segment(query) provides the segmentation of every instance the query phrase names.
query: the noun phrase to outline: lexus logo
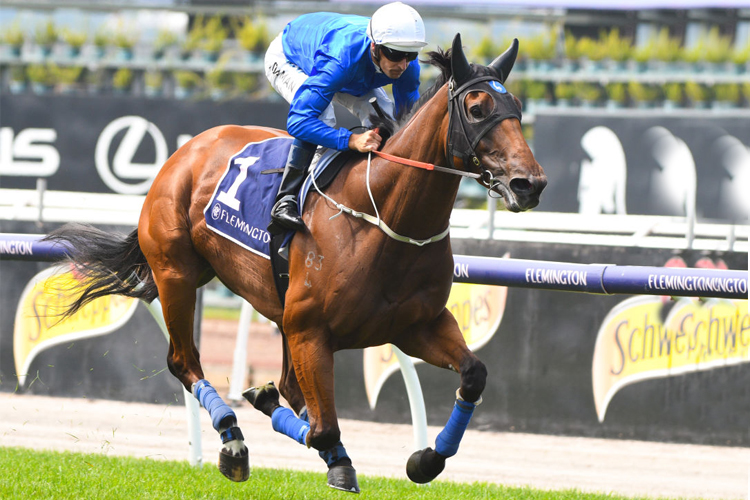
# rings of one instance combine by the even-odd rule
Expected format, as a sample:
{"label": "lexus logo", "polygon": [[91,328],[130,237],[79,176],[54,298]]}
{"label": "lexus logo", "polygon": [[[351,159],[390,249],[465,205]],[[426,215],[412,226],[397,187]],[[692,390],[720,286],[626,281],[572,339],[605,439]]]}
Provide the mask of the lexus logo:
{"label": "lexus logo", "polygon": [[[106,185],[114,191],[121,194],[146,194],[154,178],[168,157],[167,145],[163,135],[156,125],[138,116],[125,116],[114,120],[105,127],[98,138],[95,151],[95,163],[97,171]],[[147,134],[153,142],[155,151],[155,157],[153,163],[135,163],[133,159],[139,147]],[[126,132],[114,153],[111,166],[109,161],[113,138],[122,130]]]}

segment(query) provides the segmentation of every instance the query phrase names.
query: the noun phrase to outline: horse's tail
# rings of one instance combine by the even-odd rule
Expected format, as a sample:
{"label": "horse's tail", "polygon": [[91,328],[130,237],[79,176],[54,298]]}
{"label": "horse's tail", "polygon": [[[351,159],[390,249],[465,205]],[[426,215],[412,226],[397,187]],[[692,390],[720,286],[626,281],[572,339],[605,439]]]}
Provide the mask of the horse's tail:
{"label": "horse's tail", "polygon": [[150,267],[139,245],[137,229],[125,236],[104,232],[90,225],[78,224],[68,224],[50,233],[43,239],[60,245],[67,250],[67,260],[73,264],[75,273],[79,279],[79,285],[72,290],[77,296],[74,302],[66,306],[63,317],[70,316],[90,302],[100,297],[115,294],[141,299],[151,303],[159,294],[152,275]]}

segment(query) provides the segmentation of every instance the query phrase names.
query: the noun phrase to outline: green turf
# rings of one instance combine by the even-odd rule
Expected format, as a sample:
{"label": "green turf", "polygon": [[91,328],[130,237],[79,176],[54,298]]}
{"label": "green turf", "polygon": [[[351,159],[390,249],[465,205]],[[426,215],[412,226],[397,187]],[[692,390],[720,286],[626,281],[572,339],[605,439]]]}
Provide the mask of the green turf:
{"label": "green turf", "polygon": [[235,484],[224,478],[215,466],[207,465],[201,468],[192,467],[186,462],[167,461],[63,452],[39,452],[26,449],[0,447],[0,498],[4,500],[78,499],[95,500],[121,499],[125,500],[144,499],[173,500],[183,499],[240,500],[337,499],[341,500],[380,499],[406,500],[411,499],[436,499],[569,500],[616,500],[628,497],[598,494],[587,494],[572,490],[560,491],[543,491],[526,488],[521,489],[481,483],[466,484],[438,481],[426,486],[416,485],[406,480],[364,476],[358,477],[362,493],[357,496],[327,488],[325,473],[315,473],[253,468],[249,481]]}

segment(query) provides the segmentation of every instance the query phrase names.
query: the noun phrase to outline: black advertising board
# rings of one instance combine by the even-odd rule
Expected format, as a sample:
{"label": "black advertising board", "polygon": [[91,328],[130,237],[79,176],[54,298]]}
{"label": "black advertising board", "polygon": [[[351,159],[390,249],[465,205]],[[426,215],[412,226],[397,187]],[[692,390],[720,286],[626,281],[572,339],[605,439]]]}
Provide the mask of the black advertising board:
{"label": "black advertising board", "polygon": [[[694,201],[698,218],[745,223],[750,209],[750,198],[744,195],[750,179],[750,114],[744,112],[713,114],[682,112],[644,114],[624,112],[583,111],[544,111],[537,115],[535,125],[535,155],[550,179],[537,210],[590,213],[623,213],[643,215],[688,215],[686,207]],[[0,95],[0,187],[34,189],[37,178],[46,178],[48,190],[144,194],[166,158],[191,137],[214,126],[226,124],[257,125],[285,129],[288,105],[281,100],[258,102],[232,101],[224,102],[78,96]],[[355,124],[351,116],[337,108],[340,125],[350,127]]]}
{"label": "black advertising board", "polygon": [[0,95],[0,188],[34,189],[38,176],[47,179],[47,189],[55,190],[131,194],[145,194],[153,178],[169,156],[188,139],[214,126],[230,124],[243,125],[258,125],[285,129],[288,106],[285,102],[205,101],[69,96]]}
{"label": "black advertising board", "polygon": [[535,155],[548,177],[549,183],[536,210],[590,213],[622,213],[642,215],[687,216],[686,206],[694,196],[697,218],[746,223],[750,212],[750,198],[746,194],[750,179],[750,115],[747,111],[716,113],[681,111],[644,114],[624,111],[616,114],[593,110],[572,111],[546,111],[537,115],[535,123]]}

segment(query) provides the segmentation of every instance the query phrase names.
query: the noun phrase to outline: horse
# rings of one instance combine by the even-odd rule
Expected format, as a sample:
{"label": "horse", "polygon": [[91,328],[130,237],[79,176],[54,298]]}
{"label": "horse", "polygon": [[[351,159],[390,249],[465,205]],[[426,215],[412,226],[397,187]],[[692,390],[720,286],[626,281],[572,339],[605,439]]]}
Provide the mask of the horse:
{"label": "horse", "polygon": [[[284,131],[254,126],[219,126],[201,133],[179,148],[160,169],[145,199],[136,231],[120,238],[89,226],[64,226],[47,237],[67,246],[70,260],[84,279],[69,314],[96,297],[115,293],[151,301],[159,297],[170,338],[167,359],[169,371],[206,407],[223,444],[219,454],[219,470],[232,481],[245,481],[249,475],[248,449],[234,413],[205,378],[192,334],[197,289],[217,276],[229,290],[248,301],[259,313],[278,324],[283,334],[283,366],[278,388],[272,383],[247,389],[244,394],[254,407],[271,417],[273,428],[308,447],[315,448],[328,465],[328,485],[346,491],[359,492],[356,473],[341,441],[334,398],[333,354],[337,351],[392,343],[406,354],[461,374],[454,408],[435,445],[411,454],[405,472],[413,482],[426,483],[440,475],[448,458],[454,455],[485,386],[488,369],[467,347],[456,320],[445,307],[453,279],[453,260],[448,227],[461,176],[473,177],[515,213],[536,207],[547,180],[524,138],[521,127],[521,102],[503,87],[518,53],[518,40],[487,66],[467,62],[458,33],[449,51],[429,52],[429,62],[442,73],[397,127],[375,158],[359,153],[351,156],[325,192],[310,192],[302,211],[307,230],[296,233],[288,247],[289,282],[284,305],[277,294],[270,262],[207,229],[204,212],[231,155],[249,143],[287,135]],[[292,408],[280,405],[280,393]],[[362,217],[376,210],[378,217]]]}

